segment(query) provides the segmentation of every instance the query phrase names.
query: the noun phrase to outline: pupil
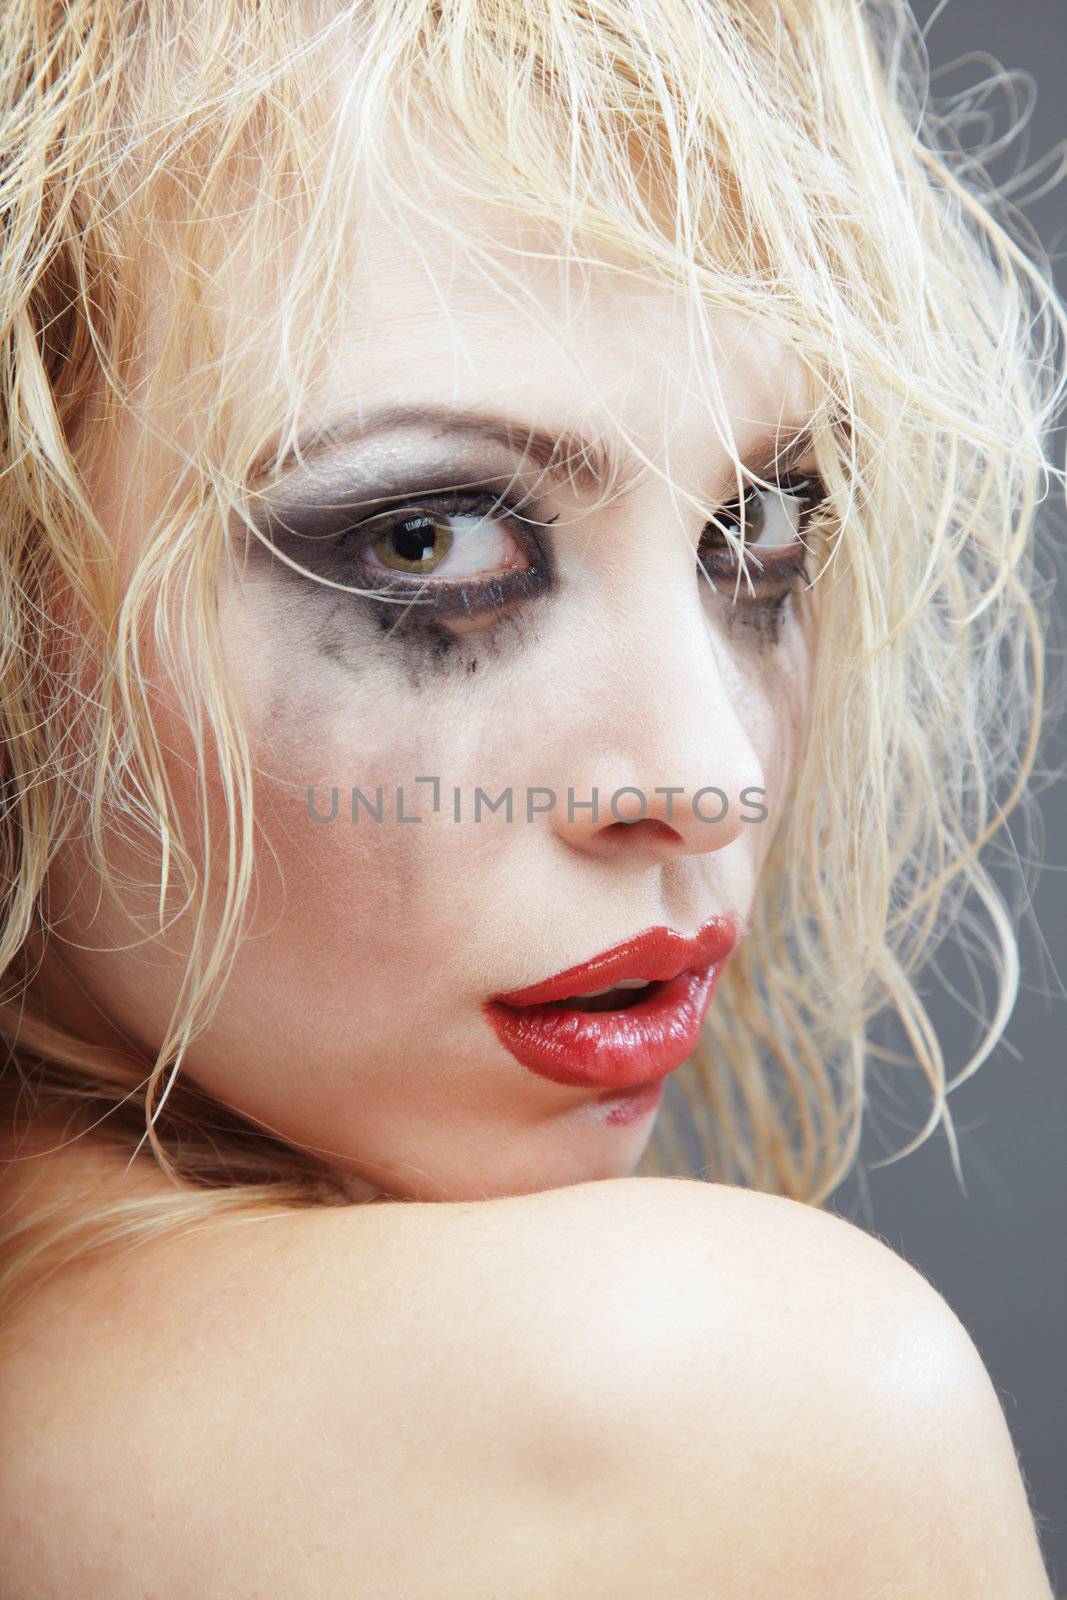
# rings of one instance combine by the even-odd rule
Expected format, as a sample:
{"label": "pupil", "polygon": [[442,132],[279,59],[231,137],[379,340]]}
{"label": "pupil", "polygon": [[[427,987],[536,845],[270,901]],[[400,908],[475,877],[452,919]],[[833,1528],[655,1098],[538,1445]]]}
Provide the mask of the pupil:
{"label": "pupil", "polygon": [[432,523],[423,520],[402,525],[392,536],[396,553],[402,560],[413,563],[417,563],[432,555],[437,535]]}
{"label": "pupil", "polygon": [[[762,492],[755,487],[745,495],[745,539],[750,542],[758,538],[765,521],[766,507]],[[740,537],[741,531],[740,507],[736,510],[729,509],[719,512],[705,530],[708,543],[722,547],[727,544],[722,530],[724,523]]]}

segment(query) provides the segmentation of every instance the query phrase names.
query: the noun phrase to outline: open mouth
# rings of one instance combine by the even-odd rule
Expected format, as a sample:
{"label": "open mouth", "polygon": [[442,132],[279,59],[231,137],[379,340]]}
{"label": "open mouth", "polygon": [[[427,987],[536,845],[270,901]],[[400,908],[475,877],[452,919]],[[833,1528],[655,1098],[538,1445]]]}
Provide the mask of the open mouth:
{"label": "open mouth", "polygon": [[657,1080],[680,1065],[694,1050],[723,961],[695,971],[684,971],[669,979],[614,985],[604,991],[517,1004],[494,999],[484,1007],[487,1020],[510,1053],[529,1070],[559,1083],[603,1089],[630,1089]]}
{"label": "open mouth", "polygon": [[554,1001],[542,1002],[539,1006],[526,1009],[557,1010],[577,1010],[585,1012],[598,1012],[630,1009],[640,1005],[662,986],[660,980],[621,980],[614,986]]}
{"label": "open mouth", "polygon": [[738,939],[737,920],[730,915],[709,919],[694,936],[685,937],[663,926],[644,930],[618,946],[534,984],[492,996],[482,1006],[487,1021],[508,1051],[529,1070],[563,1084],[607,1090],[630,1090],[654,1083],[683,1063],[695,1048],[718,977]]}

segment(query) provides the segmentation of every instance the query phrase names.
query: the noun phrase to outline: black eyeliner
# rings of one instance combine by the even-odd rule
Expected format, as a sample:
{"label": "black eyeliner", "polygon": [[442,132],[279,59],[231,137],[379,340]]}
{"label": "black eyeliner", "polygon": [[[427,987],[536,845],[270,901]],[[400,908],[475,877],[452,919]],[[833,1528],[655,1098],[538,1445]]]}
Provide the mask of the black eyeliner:
{"label": "black eyeliner", "polygon": [[[487,488],[456,490],[454,468],[434,475],[449,487],[434,491],[423,478],[418,488],[408,486],[403,495],[380,493],[298,500],[260,510],[253,520],[266,542],[254,541],[269,559],[275,550],[286,559],[276,565],[296,578],[322,578],[374,594],[352,593],[352,600],[378,601],[397,612],[407,608],[396,601],[439,616],[470,616],[554,589],[556,576],[551,548],[535,531],[558,519],[542,519],[530,512],[537,509],[529,495],[513,499]],[[389,524],[428,510],[443,514],[478,513],[507,520],[530,565],[492,578],[472,581],[401,576],[360,561],[360,552],[389,529]],[[294,571],[289,561],[306,570]]]}

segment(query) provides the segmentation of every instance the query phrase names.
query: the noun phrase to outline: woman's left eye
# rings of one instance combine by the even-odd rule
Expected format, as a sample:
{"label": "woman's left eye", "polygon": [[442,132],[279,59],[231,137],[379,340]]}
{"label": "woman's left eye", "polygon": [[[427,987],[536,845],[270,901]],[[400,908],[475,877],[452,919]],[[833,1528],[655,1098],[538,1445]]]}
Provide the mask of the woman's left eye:
{"label": "woman's left eye", "polygon": [[[732,603],[753,612],[768,608],[777,611],[791,592],[806,578],[811,550],[805,536],[813,520],[829,506],[825,482],[815,474],[798,472],[781,478],[773,489],[752,486],[743,498],[721,508],[705,526],[697,550],[699,564],[716,593],[716,580],[729,592]],[[743,533],[745,552],[751,551],[753,559],[745,561],[743,578],[739,556],[727,533],[739,541]]]}
{"label": "woman's left eye", "polygon": [[761,552],[795,550],[813,511],[826,500],[826,490],[820,479],[813,474],[795,473],[781,479],[773,490],[754,486],[741,498],[721,508],[707,524],[701,542],[702,549],[731,550],[724,528],[739,539],[743,536],[746,549],[753,548]]}

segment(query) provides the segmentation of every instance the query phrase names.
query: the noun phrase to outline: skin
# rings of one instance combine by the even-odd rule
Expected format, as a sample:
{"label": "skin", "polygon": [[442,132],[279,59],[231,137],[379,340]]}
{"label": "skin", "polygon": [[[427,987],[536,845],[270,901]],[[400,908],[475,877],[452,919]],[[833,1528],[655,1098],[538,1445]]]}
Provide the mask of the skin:
{"label": "skin", "polygon": [[1052,1600],[1000,1401],[969,1339],[934,1288],[878,1240],[827,1212],[738,1187],[646,1177],[595,1182],[482,1202],[277,1210],[226,1228],[149,1243],[50,1280],[15,1328],[0,1329],[0,1514],[5,1600],[255,1600],[273,1594],[318,1600],[516,1596],[516,1600],[646,1600],[651,1577],[679,1600],[847,1600],[880,1594],[904,1600]]}
{"label": "skin", "polygon": [[[428,426],[338,444],[286,473],[266,508],[290,510],[344,490],[372,495],[384,469],[397,475],[389,493],[420,487],[419,471],[445,468],[445,482],[490,483],[532,497],[526,512],[553,544],[550,591],[430,630],[272,562],[255,539],[244,558],[242,532],[236,561],[222,572],[219,611],[226,655],[256,764],[258,907],[219,1008],[186,1057],[184,1072],[227,1104],[316,1153],[356,1182],[414,1199],[488,1198],[632,1173],[649,1138],[650,1114],[622,1127],[608,1121],[594,1091],[553,1084],[526,1071],[492,1034],[480,1011],[487,997],[555,974],[654,924],[692,934],[708,917],[729,913],[745,928],[798,753],[810,685],[811,636],[791,594],[778,607],[734,602],[732,579],[712,590],[694,554],[705,519],[627,452],[620,428],[681,487],[712,508],[737,500],[733,467],[693,370],[680,300],[669,290],[596,271],[569,321],[563,295],[567,268],[514,260],[529,306],[516,303],[472,269],[444,236],[417,256],[396,225],[371,208],[351,263],[330,362],[318,372],[306,414],[313,425],[358,420],[361,406],[430,403],[515,417],[554,436],[572,429],[614,444],[626,469],[617,484],[556,482],[500,444],[453,438]],[[130,1041],[151,1062],[178,991],[190,942],[190,916],[178,917],[164,938],[151,934],[159,867],[117,837],[108,839],[130,920],[98,900],[75,837],[56,861],[47,887],[56,932],[36,986],[55,1014],[96,1038]],[[743,460],[808,421],[805,373],[798,359],[756,326],[716,310],[710,315],[716,373]],[[126,575],[141,554],[156,480],[152,471],[131,483],[127,464],[139,420],[131,414],[92,491]],[[155,716],[182,819],[193,830],[197,755],[169,677],[144,641]],[[496,516],[482,551],[462,555],[476,518],[452,522],[455,550],[477,576],[531,563],[510,522]],[[350,822],[348,795],[402,785],[420,824]],[[648,816],[618,822],[608,810],[609,795],[625,784],[648,796]],[[512,784],[519,810],[470,820],[475,786],[494,796]],[[550,785],[561,798],[554,812],[525,821],[522,806],[527,785]],[[692,797],[708,784],[731,797],[719,824],[697,816]],[[601,815],[565,813],[567,787],[601,796]],[[768,526],[788,529],[789,506],[775,490],[762,491]],[[217,916],[226,864],[216,836],[209,907]],[[290,558],[312,566],[313,543],[270,534]],[[742,791],[765,792],[766,821],[743,821]],[[337,785],[341,813],[330,826],[309,817],[308,789],[319,816]],[[442,811],[435,817],[417,775],[440,775]],[[516,231],[474,214],[468,221],[506,245]],[[216,823],[224,816],[212,760],[203,763]],[[153,415],[163,439],[181,420]],[[462,790],[463,819],[451,815],[453,787]],[[239,262],[228,316],[241,306]]]}
{"label": "skin", "polygon": [[[14,1597],[251,1594],[574,1595],[646,1596],[650,1573],[681,1595],[1048,1597],[1006,1426],[973,1347],[920,1276],[850,1224],[784,1200],[701,1183],[625,1179],[641,1158],[651,1123],[609,1124],[592,1094],[529,1075],[494,1038],[480,1012],[484,998],[546,977],[659,922],[687,933],[722,912],[746,925],[804,736],[814,638],[791,599],[771,618],[709,591],[693,555],[701,519],[638,459],[611,489],[545,486],[495,446],[448,455],[457,478],[518,478],[552,528],[552,589],[505,614],[387,633],[373,611],[251,552],[219,582],[220,631],[256,768],[257,910],[219,1006],[183,1069],[222,1100],[362,1181],[432,1204],[265,1213],[253,1226],[155,1242],[57,1276],[4,1338],[0,1528]],[[419,259],[381,217],[368,212],[329,364],[318,374],[308,417],[323,422],[390,400],[504,412],[551,433],[621,429],[682,488],[715,505],[737,493],[690,361],[680,308],[669,293],[598,275],[571,319],[555,268],[512,260],[530,294],[525,316],[435,239]],[[53,1013],[89,1038],[134,1045],[149,1063],[167,1025],[189,947],[188,918],[151,939],[156,865],[115,835],[105,842],[125,889],[126,916],[97,899],[75,834],[52,866],[46,909],[57,929],[35,986]],[[523,822],[319,825],[307,816],[306,789],[402,783],[435,772],[449,789],[640,787],[651,808],[635,825],[560,810]],[[808,420],[805,373],[785,349],[733,316],[711,313],[715,368],[741,453]],[[141,555],[155,491],[172,465],[163,452],[131,478],[135,417],[90,485],[124,576]],[[222,799],[148,639],[142,660],[178,812],[192,832],[198,770],[218,821]],[[84,1206],[167,1187],[146,1163],[121,1173],[74,1147],[37,1165],[37,1199],[75,1190]],[[705,823],[685,801],[703,786],[766,791],[767,821]],[[371,452],[351,445],[286,483],[307,500],[351,481]],[[412,479],[446,448],[424,431],[375,441]],[[247,264],[235,262],[227,317],[247,316]],[[182,417],[159,415],[157,438],[181,439]],[[157,306],[149,362],[167,309]]]}

